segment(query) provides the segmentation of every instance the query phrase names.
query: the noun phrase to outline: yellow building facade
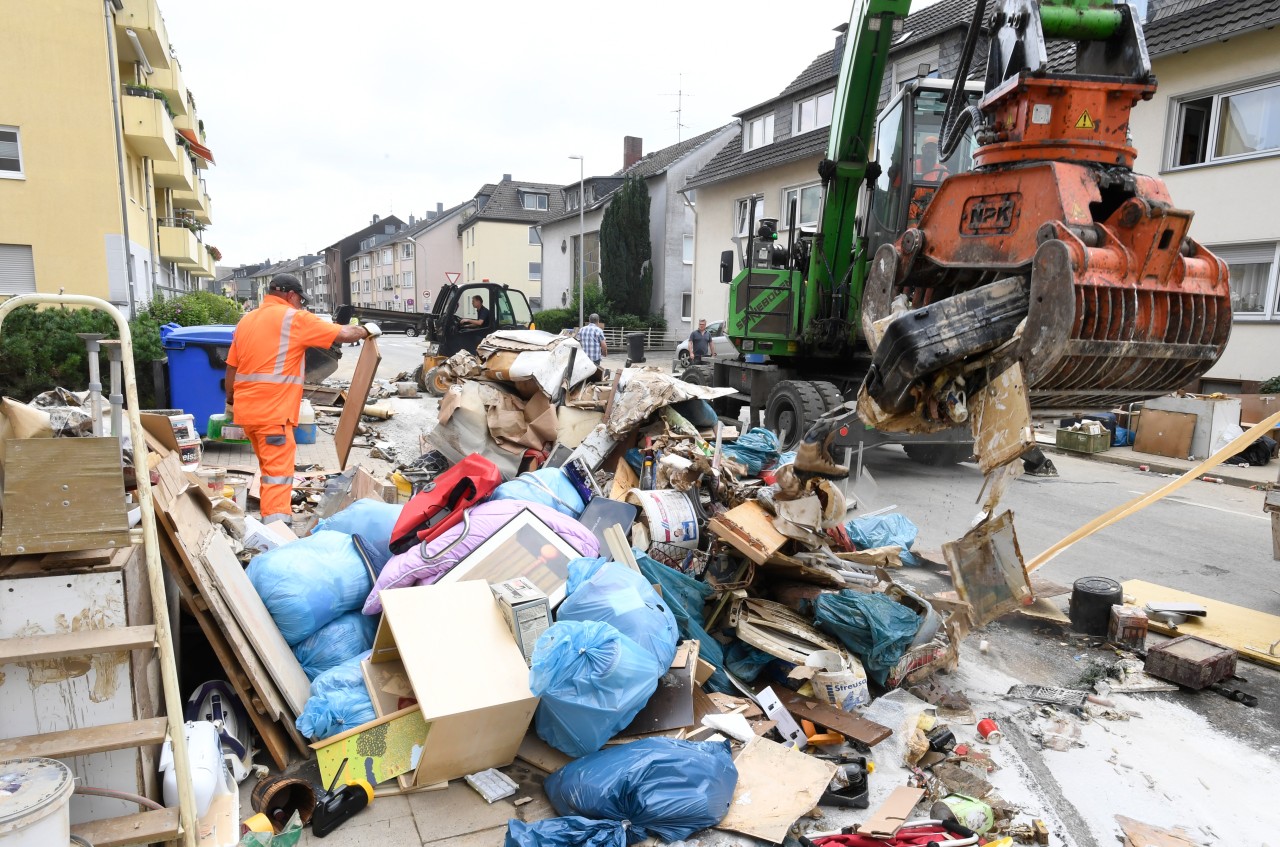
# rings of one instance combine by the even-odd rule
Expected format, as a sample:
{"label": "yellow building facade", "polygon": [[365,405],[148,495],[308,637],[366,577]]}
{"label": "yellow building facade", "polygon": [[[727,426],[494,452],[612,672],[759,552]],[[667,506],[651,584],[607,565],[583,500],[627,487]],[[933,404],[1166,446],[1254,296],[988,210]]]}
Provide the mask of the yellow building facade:
{"label": "yellow building facade", "polygon": [[195,289],[214,275],[214,261],[205,242],[205,228],[212,223],[211,206],[203,176],[212,160],[195,106],[172,52],[159,8],[154,0],[113,0],[99,5],[72,0],[0,0],[4,47],[0,51],[0,298],[33,291],[88,294],[136,311],[153,298]]}

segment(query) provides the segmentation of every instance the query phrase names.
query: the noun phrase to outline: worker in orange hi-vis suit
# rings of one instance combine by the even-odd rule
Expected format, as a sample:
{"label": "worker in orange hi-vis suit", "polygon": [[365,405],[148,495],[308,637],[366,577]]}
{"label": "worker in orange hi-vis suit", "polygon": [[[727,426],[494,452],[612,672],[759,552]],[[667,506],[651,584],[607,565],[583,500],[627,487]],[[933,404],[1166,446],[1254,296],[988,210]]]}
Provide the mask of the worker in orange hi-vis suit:
{"label": "worker in orange hi-vis suit", "polygon": [[307,304],[300,281],[290,273],[273,276],[262,304],[239,320],[227,358],[226,382],[226,417],[243,427],[258,459],[261,477],[260,502],[263,523],[291,519],[296,446],[293,431],[297,421],[303,391],[305,350],[310,347],[329,347],[336,343],[353,342],[382,334],[376,324],[367,323],[362,326],[341,326],[325,321],[302,308]]}

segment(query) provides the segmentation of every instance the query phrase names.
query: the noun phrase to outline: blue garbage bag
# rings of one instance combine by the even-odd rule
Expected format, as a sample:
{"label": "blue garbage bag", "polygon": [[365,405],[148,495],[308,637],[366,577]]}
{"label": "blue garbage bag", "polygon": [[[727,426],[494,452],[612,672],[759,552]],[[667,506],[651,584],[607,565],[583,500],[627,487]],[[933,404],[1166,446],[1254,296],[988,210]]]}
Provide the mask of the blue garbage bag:
{"label": "blue garbage bag", "polygon": [[250,563],[246,573],[288,644],[295,645],[344,613],[360,609],[372,589],[373,581],[355,547],[351,535],[329,530],[325,530],[258,555]]}
{"label": "blue garbage bag", "polygon": [[504,847],[626,847],[626,825],[617,821],[598,821],[576,816],[566,816],[527,823],[514,819],[509,820]]}
{"label": "blue garbage bag", "polygon": [[520,500],[533,502],[552,508],[575,519],[580,516],[585,507],[582,497],[572,482],[560,468],[548,467],[523,474],[498,486],[490,496],[490,500]]}
{"label": "blue garbage bag", "polygon": [[867,548],[897,545],[902,547],[901,560],[905,565],[919,565],[921,561],[909,550],[919,534],[915,524],[903,515],[895,513],[854,518],[846,523],[846,530],[851,540],[860,548]]}
{"label": "blue garbage bag", "polygon": [[357,610],[344,614],[322,627],[315,633],[292,647],[293,652],[310,680],[314,680],[322,673],[345,662],[351,658],[371,649],[377,627],[377,619],[363,614]]}
{"label": "blue garbage bag", "polygon": [[651,653],[662,668],[668,668],[675,655],[680,632],[671,608],[657,593],[645,577],[625,565],[597,558],[582,558],[570,562],[567,586],[568,595],[558,608],[555,617],[557,621],[602,621],[610,624]]}
{"label": "blue garbage bag", "polygon": [[544,790],[559,814],[630,822],[627,839],[632,844],[653,836],[665,842],[682,840],[698,830],[718,825],[728,811],[738,776],[727,742],[694,742],[657,737],[611,747],[573,761],[546,778]]}
{"label": "blue garbage bag", "polygon": [[399,504],[389,504],[363,497],[335,514],[318,522],[313,533],[325,530],[340,532],[350,535],[359,535],[367,542],[375,575],[379,574],[392,555],[389,546],[393,529],[403,507]]}
{"label": "blue garbage bag", "polygon": [[908,649],[921,623],[919,615],[907,607],[882,594],[857,592],[846,589],[834,594],[821,594],[814,601],[815,621],[819,629],[833,635],[860,658],[869,676],[882,686],[885,682],[889,671]]}
{"label": "blue garbage bag", "polygon": [[762,469],[776,462],[779,457],[780,444],[777,435],[767,429],[756,427],[739,437],[735,442],[723,444],[722,449],[723,454],[746,466],[749,474],[753,476],[759,474]]}
{"label": "blue garbage bag", "polygon": [[652,583],[660,585],[662,596],[667,602],[675,617],[682,638],[699,640],[700,644],[699,656],[714,667],[715,671],[706,684],[711,690],[724,693],[732,693],[736,690],[723,670],[725,663],[722,645],[704,629],[703,608],[714,592],[710,586],[659,562],[646,555],[637,553],[637,561],[643,575]]}
{"label": "blue garbage bag", "polygon": [[306,737],[316,741],[324,739],[374,720],[377,716],[366,688],[360,664],[370,654],[366,652],[320,674],[311,684],[311,694],[294,725]]}
{"label": "blue garbage bag", "polygon": [[540,700],[535,713],[535,728],[538,736],[552,746],[571,756],[578,757],[598,750],[611,738],[628,725],[646,704],[669,665],[660,665],[651,653],[606,622],[563,621],[554,623],[538,638],[531,660],[530,689]]}
{"label": "blue garbage bag", "polygon": [[673,410],[688,421],[695,427],[699,429],[707,429],[714,428],[719,419],[710,403],[700,398],[692,398],[673,404]]}
{"label": "blue garbage bag", "polygon": [[742,641],[736,639],[730,643],[725,655],[725,669],[740,681],[751,682],[757,679],[766,666],[775,661],[775,657]]}

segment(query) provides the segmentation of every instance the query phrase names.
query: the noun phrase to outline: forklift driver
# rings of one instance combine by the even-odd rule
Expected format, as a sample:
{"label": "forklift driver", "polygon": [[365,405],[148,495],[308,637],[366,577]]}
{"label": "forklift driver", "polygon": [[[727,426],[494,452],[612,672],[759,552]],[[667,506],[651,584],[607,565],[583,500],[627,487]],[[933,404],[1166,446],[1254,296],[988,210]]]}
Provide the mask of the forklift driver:
{"label": "forklift driver", "polygon": [[460,324],[465,326],[484,327],[489,325],[490,321],[490,310],[483,305],[483,298],[480,294],[472,297],[472,304],[476,311],[477,315],[475,318],[465,318],[460,320]]}

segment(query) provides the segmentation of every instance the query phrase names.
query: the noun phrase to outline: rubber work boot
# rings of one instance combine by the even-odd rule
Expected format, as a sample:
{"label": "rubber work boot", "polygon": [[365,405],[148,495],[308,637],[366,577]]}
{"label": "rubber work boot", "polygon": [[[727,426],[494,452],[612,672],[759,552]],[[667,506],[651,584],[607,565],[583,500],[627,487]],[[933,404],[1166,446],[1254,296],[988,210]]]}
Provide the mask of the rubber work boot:
{"label": "rubber work boot", "polygon": [[1037,447],[1032,447],[1021,456],[1024,466],[1024,472],[1029,475],[1043,477],[1059,477],[1055,464]]}
{"label": "rubber work boot", "polygon": [[795,469],[800,472],[834,478],[842,478],[848,476],[848,468],[834,461],[829,449],[835,437],[836,420],[823,418],[815,422],[804,435],[798,448],[795,463]]}

